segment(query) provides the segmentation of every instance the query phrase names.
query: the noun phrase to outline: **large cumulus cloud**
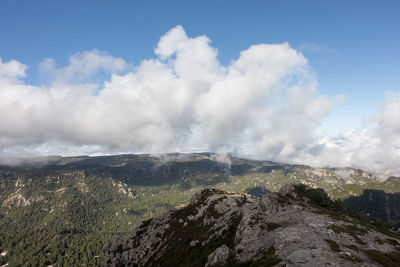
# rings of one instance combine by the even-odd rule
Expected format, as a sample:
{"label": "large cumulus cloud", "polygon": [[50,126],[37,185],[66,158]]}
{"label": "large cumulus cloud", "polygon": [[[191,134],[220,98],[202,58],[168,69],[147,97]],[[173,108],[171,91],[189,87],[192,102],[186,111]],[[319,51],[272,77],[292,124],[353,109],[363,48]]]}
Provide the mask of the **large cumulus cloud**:
{"label": "large cumulus cloud", "polygon": [[304,155],[303,161],[312,164],[335,166],[351,166],[375,172],[385,177],[393,175],[400,176],[400,170],[400,93],[387,93],[385,102],[381,105],[381,109],[374,120],[374,124],[370,127],[359,130],[351,129],[335,137],[326,136],[317,140],[320,149],[319,153],[312,155]]}
{"label": "large cumulus cloud", "polygon": [[[180,25],[163,35],[154,51],[156,57],[133,65],[98,50],[85,51],[71,57],[69,65],[57,68],[53,59],[46,59],[40,65],[41,71],[51,78],[46,86],[30,86],[23,81],[27,67],[18,61],[0,62],[0,155],[6,156],[64,154],[62,155],[128,152],[160,152],[206,150],[211,151],[226,151],[253,158],[322,165],[357,166],[368,155],[392,137],[391,142],[398,145],[390,153],[392,162],[399,158],[399,140],[395,136],[399,130],[398,105],[390,100],[385,104],[378,119],[378,127],[359,133],[348,133],[339,138],[316,136],[316,130],[322,120],[334,106],[334,99],[329,99],[319,94],[316,80],[303,55],[286,44],[260,44],[249,47],[227,66],[222,66],[217,59],[218,53],[207,36],[188,37]],[[111,77],[100,84],[93,79],[99,72],[108,73]],[[387,169],[389,163],[379,162],[379,169]],[[367,146],[375,146],[368,151],[364,151]]]}

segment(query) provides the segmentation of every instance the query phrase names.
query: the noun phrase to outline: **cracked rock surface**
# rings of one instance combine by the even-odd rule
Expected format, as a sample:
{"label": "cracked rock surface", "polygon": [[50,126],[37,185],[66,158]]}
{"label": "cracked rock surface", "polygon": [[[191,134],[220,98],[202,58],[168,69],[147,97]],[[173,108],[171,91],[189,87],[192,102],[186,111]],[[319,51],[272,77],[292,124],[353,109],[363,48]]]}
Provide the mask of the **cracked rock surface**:
{"label": "cracked rock surface", "polygon": [[400,236],[389,230],[380,229],[342,209],[329,199],[325,199],[326,195],[321,189],[312,189],[302,185],[285,185],[278,193],[269,193],[260,199],[249,196],[212,189],[204,189],[193,196],[187,206],[180,209],[167,212],[160,216],[143,222],[137,226],[130,237],[117,239],[104,245],[102,252],[102,266],[251,266],[380,266],[400,266]]}

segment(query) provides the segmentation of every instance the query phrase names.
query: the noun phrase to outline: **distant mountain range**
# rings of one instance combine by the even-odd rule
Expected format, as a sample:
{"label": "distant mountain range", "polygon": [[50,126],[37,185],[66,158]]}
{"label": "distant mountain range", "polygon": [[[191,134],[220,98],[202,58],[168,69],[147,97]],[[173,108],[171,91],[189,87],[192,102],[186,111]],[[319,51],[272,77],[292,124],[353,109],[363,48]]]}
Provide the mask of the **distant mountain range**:
{"label": "distant mountain range", "polygon": [[[349,168],[315,168],[299,165],[280,164],[268,161],[258,161],[229,157],[220,162],[216,160],[217,156],[211,153],[175,154],[155,155],[123,155],[96,157],[45,157],[21,160],[17,159],[8,159],[0,168],[0,266],[7,263],[11,266],[44,266],[54,264],[65,266],[74,266],[78,265],[95,266],[100,264],[100,249],[105,242],[119,235],[126,236],[142,221],[161,214],[167,210],[176,209],[188,203],[191,195],[202,188],[211,187],[226,191],[242,193],[260,192],[260,187],[275,192],[287,183],[304,184],[312,188],[322,188],[333,198],[345,199],[362,195],[364,189],[382,190],[387,193],[400,193],[400,179],[394,177],[382,182],[377,176],[363,171]],[[396,224],[398,218],[392,215],[397,213],[392,211],[394,204],[388,205],[391,216],[362,209],[358,210]]]}

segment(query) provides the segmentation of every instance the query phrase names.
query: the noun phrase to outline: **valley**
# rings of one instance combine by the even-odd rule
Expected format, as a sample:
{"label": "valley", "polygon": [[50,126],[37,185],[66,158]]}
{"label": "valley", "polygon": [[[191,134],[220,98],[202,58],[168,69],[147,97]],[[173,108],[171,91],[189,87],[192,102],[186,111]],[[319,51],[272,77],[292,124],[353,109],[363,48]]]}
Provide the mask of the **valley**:
{"label": "valley", "polygon": [[59,157],[43,158],[34,162],[26,161],[19,165],[4,165],[0,167],[0,230],[0,266],[7,263],[11,266],[45,266],[49,265],[66,266],[96,266],[100,264],[100,250],[105,242],[119,236],[128,236],[141,221],[155,217],[166,211],[176,209],[188,203],[191,196],[200,189],[210,187],[230,192],[246,193],[254,187],[262,187],[276,193],[286,183],[304,184],[312,188],[323,188],[331,198],[340,199],[362,195],[364,189],[378,189],[388,193],[400,192],[400,179],[394,177],[382,182],[376,175],[359,170],[347,168],[312,168],[307,166],[283,164],[266,161],[257,161],[237,158],[230,156],[219,162],[213,153],[203,153],[181,154],[170,154],[148,155],[143,154],[94,157]]}

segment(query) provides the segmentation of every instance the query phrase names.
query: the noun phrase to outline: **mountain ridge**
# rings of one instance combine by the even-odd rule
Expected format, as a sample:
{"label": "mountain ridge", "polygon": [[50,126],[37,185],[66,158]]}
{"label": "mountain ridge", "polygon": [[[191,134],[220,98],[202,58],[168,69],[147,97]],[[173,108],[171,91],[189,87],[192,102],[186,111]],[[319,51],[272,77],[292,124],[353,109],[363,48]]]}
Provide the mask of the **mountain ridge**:
{"label": "mountain ridge", "polygon": [[348,176],[342,178],[343,170],[327,169],[315,169],[307,166],[278,164],[268,161],[254,161],[230,157],[230,163],[215,161],[215,155],[209,153],[187,154],[183,155],[176,153],[171,155],[123,155],[96,157],[51,158],[57,161],[43,165],[13,166],[0,166],[0,252],[7,252],[6,256],[0,257],[0,264],[21,265],[20,259],[27,264],[38,265],[55,264],[69,266],[84,264],[94,266],[99,264],[99,254],[102,244],[116,235],[126,235],[131,232],[134,226],[145,220],[188,203],[191,196],[197,190],[207,187],[213,187],[226,191],[246,193],[251,189],[259,186],[277,192],[285,183],[301,183],[325,189],[329,194],[343,195],[350,191],[337,191],[351,186],[359,188],[361,194],[363,189],[376,185],[392,190],[400,189],[400,179],[390,179],[383,184],[366,172],[358,171],[344,172]]}
{"label": "mountain ridge", "polygon": [[335,202],[330,200],[323,190],[310,188],[303,185],[288,184],[277,193],[269,193],[260,199],[249,196],[212,189],[205,189],[194,194],[186,207],[165,213],[159,216],[141,223],[128,238],[120,238],[106,244],[102,251],[102,266],[261,266],[273,266],[278,264],[284,266],[324,266],[331,264],[338,266],[375,266],[379,263],[394,266],[400,263],[400,236],[394,232],[380,230],[369,223],[347,213]]}

